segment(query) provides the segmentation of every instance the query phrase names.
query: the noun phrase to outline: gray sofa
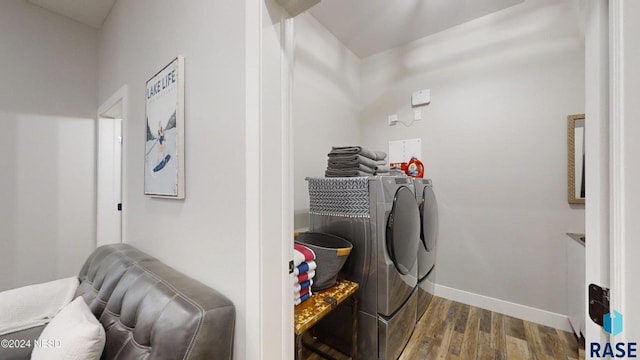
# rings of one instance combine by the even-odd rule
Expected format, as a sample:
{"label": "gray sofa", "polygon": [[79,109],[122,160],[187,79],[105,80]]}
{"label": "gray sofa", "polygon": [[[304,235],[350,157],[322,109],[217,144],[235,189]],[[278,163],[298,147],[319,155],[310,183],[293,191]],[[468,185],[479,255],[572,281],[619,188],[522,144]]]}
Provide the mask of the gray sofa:
{"label": "gray sofa", "polygon": [[[163,359],[232,359],[235,318],[235,308],[227,298],[218,292],[178,272],[152,257],[126,244],[101,246],[90,255],[79,274],[80,283],[75,296],[82,296],[105,329],[106,342],[101,360]],[[0,349],[0,359],[29,359],[32,348],[16,349]],[[1,336],[1,339],[37,339],[44,326]]]}

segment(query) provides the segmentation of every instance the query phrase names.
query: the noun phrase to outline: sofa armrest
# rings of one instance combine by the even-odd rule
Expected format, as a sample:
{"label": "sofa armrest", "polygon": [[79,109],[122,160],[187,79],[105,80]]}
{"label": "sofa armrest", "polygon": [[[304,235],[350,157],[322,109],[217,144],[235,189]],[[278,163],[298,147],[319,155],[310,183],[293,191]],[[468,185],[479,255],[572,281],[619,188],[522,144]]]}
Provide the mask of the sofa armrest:
{"label": "sofa armrest", "polygon": [[26,286],[1,292],[0,293],[0,335],[4,335],[31,328],[43,325],[49,322],[58,311],[72,300],[78,285],[78,280],[75,276],[50,282]]}

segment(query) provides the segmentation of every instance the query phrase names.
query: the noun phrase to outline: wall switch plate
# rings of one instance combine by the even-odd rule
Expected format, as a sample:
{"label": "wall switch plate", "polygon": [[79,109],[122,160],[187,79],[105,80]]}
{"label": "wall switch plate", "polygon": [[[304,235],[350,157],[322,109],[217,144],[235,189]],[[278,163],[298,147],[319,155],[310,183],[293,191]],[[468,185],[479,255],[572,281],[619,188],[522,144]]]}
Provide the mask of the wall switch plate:
{"label": "wall switch plate", "polygon": [[388,117],[388,125],[393,126],[391,125],[395,125],[398,121],[398,116],[397,114],[393,114]]}
{"label": "wall switch plate", "polygon": [[421,90],[415,91],[412,95],[412,106],[414,107],[419,106],[426,105],[430,103],[431,99],[430,89],[423,89],[425,90]]}
{"label": "wall switch plate", "polygon": [[415,110],[414,111],[414,120],[421,120],[422,118],[422,111],[419,109]]}

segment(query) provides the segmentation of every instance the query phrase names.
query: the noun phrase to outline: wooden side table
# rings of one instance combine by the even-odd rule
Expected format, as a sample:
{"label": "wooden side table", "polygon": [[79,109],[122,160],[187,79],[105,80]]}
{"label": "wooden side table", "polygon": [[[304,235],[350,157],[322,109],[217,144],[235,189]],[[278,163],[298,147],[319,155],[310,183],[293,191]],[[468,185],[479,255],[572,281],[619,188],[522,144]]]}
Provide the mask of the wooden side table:
{"label": "wooden side table", "polygon": [[296,347],[296,359],[302,360],[302,353],[303,349],[302,338],[303,334],[328,314],[340,304],[349,299],[352,301],[353,317],[353,331],[351,355],[351,359],[357,359],[357,345],[358,341],[357,336],[358,329],[357,324],[358,313],[357,302],[357,296],[354,296],[359,286],[357,283],[346,280],[338,280],[336,284],[330,288],[316,292],[307,300],[295,307],[294,318],[295,339]]}

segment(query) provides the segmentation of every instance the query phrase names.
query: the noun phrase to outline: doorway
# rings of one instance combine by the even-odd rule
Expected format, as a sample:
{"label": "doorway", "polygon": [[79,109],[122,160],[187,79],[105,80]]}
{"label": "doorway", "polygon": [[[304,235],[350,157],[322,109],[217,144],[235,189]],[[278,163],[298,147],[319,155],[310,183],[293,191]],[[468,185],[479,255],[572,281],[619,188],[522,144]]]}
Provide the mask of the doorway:
{"label": "doorway", "polygon": [[97,246],[123,242],[123,221],[122,217],[123,207],[122,201],[123,197],[123,125],[125,117],[126,88],[122,88],[98,109],[97,135],[97,196],[96,205],[97,209],[96,238]]}
{"label": "doorway", "polygon": [[[577,18],[581,13],[569,3],[527,2],[419,39],[409,45],[373,54],[373,50],[361,49],[359,59],[335,39],[336,29],[328,29],[322,22],[324,1],[308,15],[296,19],[296,63],[295,82],[301,91],[293,90],[294,104],[295,141],[302,145],[294,152],[299,159],[293,164],[307,166],[293,178],[300,184],[300,198],[306,195],[305,176],[323,175],[327,153],[333,145],[361,144],[371,150],[386,150],[390,141],[420,137],[422,141],[428,177],[433,178],[442,216],[436,277],[435,295],[564,330],[570,330],[566,315],[566,264],[565,233],[575,229],[584,233],[584,209],[561,203],[567,193],[562,174],[566,173],[564,118],[574,109],[585,111],[582,43],[573,35],[580,30],[577,26],[569,32],[564,19],[567,14]],[[560,140],[543,156],[537,156],[537,167],[527,165],[524,172],[512,172],[521,159],[532,158],[528,149],[538,149],[537,141],[521,141],[506,154],[504,150],[513,138],[510,129],[514,118],[519,118],[531,139],[554,138]],[[413,91],[433,89],[434,102],[417,113],[410,99]],[[513,184],[526,184],[528,189],[548,196],[540,201],[513,202],[521,193]],[[502,190],[490,194],[476,189],[476,177],[485,170],[492,179],[491,185]],[[346,11],[326,10],[326,23],[331,24]],[[494,279],[490,285],[467,282],[469,275]],[[397,114],[405,126],[390,126],[387,120],[389,114]],[[539,99],[536,94],[546,94],[544,110],[532,99]],[[475,209],[484,209],[482,221],[476,222]],[[543,185],[537,180],[541,176],[546,179],[558,179]],[[540,26],[540,19],[559,19]],[[548,89],[567,89],[552,96]],[[470,171],[470,165],[484,163],[482,167]],[[355,140],[341,139],[351,131]],[[358,11],[344,17],[352,22]],[[295,201],[296,206],[305,206],[304,201]],[[480,199],[477,193],[485,193],[488,197]],[[495,138],[496,142],[476,141]],[[379,43],[372,40],[363,47]],[[514,96],[519,101],[504,101]],[[558,38],[567,40],[559,45]],[[544,77],[549,83],[541,85]]]}

